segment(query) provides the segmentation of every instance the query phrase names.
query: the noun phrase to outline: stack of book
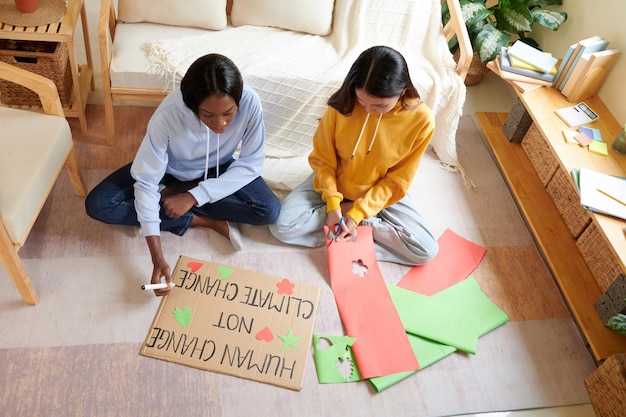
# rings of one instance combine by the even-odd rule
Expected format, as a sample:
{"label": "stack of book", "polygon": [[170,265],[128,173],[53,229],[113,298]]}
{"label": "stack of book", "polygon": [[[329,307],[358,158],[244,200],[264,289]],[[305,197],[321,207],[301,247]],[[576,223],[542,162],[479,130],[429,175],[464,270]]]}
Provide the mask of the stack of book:
{"label": "stack of book", "polygon": [[609,41],[599,36],[594,36],[582,40],[570,46],[559,66],[552,85],[559,89],[564,96],[571,102],[579,102],[596,94],[613,66],[621,54],[617,49],[609,49]]}
{"label": "stack of book", "polygon": [[488,67],[502,78],[511,83],[514,87],[523,92],[542,86],[552,86],[557,72],[557,68],[558,60],[549,53],[541,51],[519,40],[509,47],[503,47],[499,56],[493,61],[487,64]]}

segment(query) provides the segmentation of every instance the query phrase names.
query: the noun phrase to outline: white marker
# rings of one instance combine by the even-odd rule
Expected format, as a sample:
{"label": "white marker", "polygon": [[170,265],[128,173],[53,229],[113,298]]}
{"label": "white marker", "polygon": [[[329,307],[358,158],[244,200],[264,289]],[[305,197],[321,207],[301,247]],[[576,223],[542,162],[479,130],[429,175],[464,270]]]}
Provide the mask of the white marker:
{"label": "white marker", "polygon": [[143,290],[153,290],[169,288],[167,287],[170,286],[174,287],[175,285],[173,282],[169,284],[167,283],[149,284],[145,284],[141,286],[142,291]]}

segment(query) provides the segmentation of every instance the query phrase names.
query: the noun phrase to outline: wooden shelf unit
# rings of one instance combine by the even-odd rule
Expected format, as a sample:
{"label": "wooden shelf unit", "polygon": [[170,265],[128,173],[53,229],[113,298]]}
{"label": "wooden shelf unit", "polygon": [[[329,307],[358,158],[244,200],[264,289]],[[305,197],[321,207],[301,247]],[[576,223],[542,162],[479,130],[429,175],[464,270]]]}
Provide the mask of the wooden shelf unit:
{"label": "wooden shelf unit", "polygon": [[[49,24],[37,26],[14,26],[0,22],[0,38],[18,40],[54,42],[66,43],[68,48],[69,62],[71,68],[73,83],[72,99],[69,105],[64,107],[65,117],[78,117],[82,133],[87,133],[87,126],[85,112],[88,94],[96,88],[93,78],[93,65],[90,47],[88,26],[84,0],[68,0],[64,16],[58,21]],[[76,59],[76,54],[74,42],[76,28],[79,18],[81,23],[87,63],[79,65]]]}
{"label": "wooden shelf unit", "polygon": [[[509,113],[486,113],[480,112],[475,114],[484,134],[487,146],[492,154],[559,288],[570,311],[597,362],[602,362],[613,354],[626,352],[626,338],[605,327],[594,305],[604,292],[581,253],[573,236],[524,149],[520,144],[509,142],[502,128]],[[611,150],[609,156],[596,155],[581,147],[565,143],[561,130],[569,128],[554,113],[554,109],[571,105],[556,89],[544,87],[524,94],[520,94],[520,98],[559,164],[559,168],[569,173],[572,169],[584,166],[612,174],[626,176],[626,156],[619,155]],[[595,223],[606,245],[611,251],[610,255],[620,263],[622,271],[626,271],[626,239],[623,231],[626,223],[609,217],[590,213],[591,221]],[[585,101],[600,115],[600,119],[590,126],[599,128],[609,147],[620,131],[620,126],[599,98],[594,97]]]}

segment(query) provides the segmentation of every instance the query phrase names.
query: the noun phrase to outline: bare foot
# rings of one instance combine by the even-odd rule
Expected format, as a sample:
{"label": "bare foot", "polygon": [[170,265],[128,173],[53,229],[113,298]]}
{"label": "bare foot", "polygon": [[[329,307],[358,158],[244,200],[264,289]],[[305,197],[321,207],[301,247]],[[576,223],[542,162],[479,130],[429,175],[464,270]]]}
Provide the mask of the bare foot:
{"label": "bare foot", "polygon": [[242,237],[236,223],[230,223],[224,220],[217,220],[204,216],[195,214],[190,227],[207,227],[212,229],[221,235],[230,240],[235,250],[239,251],[243,249]]}

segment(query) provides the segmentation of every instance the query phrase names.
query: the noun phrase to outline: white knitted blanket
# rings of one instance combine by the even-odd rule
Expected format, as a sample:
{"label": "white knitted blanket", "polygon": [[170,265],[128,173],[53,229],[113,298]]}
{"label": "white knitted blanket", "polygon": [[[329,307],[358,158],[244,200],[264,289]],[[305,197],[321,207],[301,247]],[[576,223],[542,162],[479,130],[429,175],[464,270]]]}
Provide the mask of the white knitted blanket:
{"label": "white knitted blanket", "polygon": [[457,157],[455,136],[465,97],[465,86],[455,71],[455,63],[448,49],[441,27],[440,0],[335,0],[332,34],[323,37],[267,27],[246,26],[232,27],[193,37],[155,40],[145,46],[152,67],[151,71],[170,78],[173,82],[179,80],[196,58],[208,53],[220,53],[232,59],[242,72],[246,84],[258,92],[262,101],[267,134],[266,145],[267,158],[263,175],[273,188],[283,191],[290,191],[310,174],[307,158],[311,148],[311,140],[319,119],[325,110],[327,99],[341,84],[355,58],[365,49],[374,45],[388,45],[402,52],[408,62],[412,79],[422,98],[435,111],[436,127],[432,146],[443,166],[460,173],[467,180]]}

